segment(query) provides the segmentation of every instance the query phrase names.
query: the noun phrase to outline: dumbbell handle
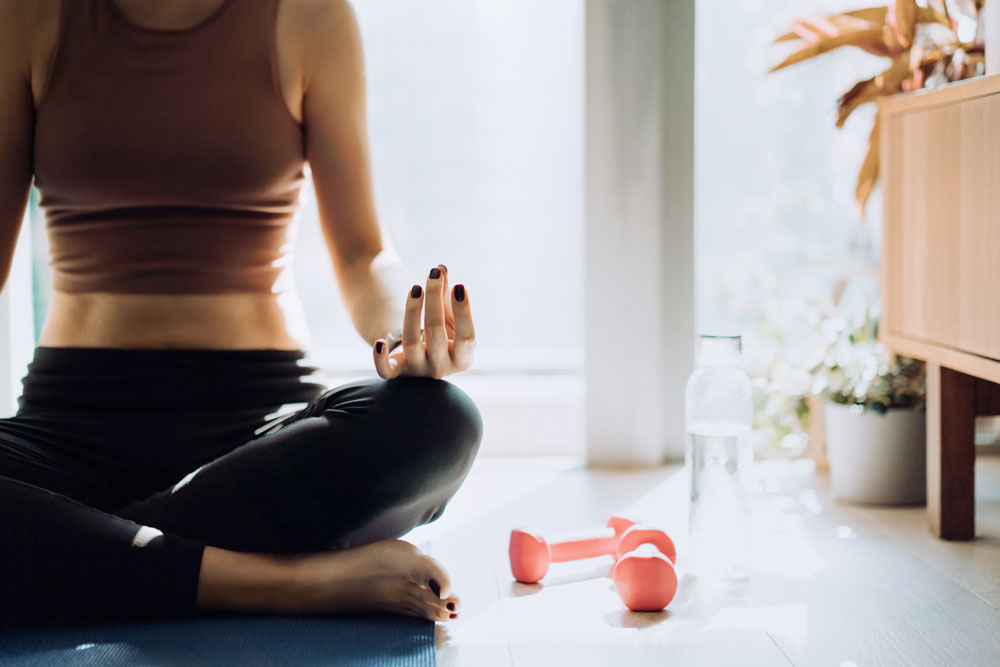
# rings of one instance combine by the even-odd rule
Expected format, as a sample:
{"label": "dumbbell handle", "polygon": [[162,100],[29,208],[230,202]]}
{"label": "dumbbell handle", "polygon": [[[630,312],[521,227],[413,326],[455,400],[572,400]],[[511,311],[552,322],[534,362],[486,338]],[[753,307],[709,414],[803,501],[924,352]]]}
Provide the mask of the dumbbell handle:
{"label": "dumbbell handle", "polygon": [[616,550],[621,537],[622,531],[617,532],[611,527],[568,533],[558,536],[548,543],[552,562],[561,562],[614,554]]}

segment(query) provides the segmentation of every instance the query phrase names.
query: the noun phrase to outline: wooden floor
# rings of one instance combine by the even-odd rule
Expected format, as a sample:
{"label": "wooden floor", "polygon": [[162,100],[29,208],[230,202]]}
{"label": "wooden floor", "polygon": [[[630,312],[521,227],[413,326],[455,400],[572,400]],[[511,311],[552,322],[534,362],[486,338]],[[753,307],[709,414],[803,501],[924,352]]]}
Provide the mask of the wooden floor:
{"label": "wooden floor", "polygon": [[758,464],[760,491],[757,498],[753,575],[742,587],[729,589],[711,586],[683,571],[677,596],[664,613],[632,613],[624,609],[603,572],[611,558],[553,565],[542,584],[522,585],[512,580],[506,558],[510,528],[527,523],[551,534],[602,525],[611,513],[629,513],[674,532],[683,565],[684,481],[678,466],[634,472],[585,470],[571,459],[481,459],[439,522],[416,529],[406,537],[445,564],[463,601],[461,618],[438,627],[438,658],[440,666],[547,665],[832,665],[844,667],[875,665],[1000,665],[1000,458],[982,456],[977,463],[977,540],[969,543],[944,543],[929,536],[924,508],[872,509],[835,504],[829,499],[826,478],[815,474],[809,461]]}

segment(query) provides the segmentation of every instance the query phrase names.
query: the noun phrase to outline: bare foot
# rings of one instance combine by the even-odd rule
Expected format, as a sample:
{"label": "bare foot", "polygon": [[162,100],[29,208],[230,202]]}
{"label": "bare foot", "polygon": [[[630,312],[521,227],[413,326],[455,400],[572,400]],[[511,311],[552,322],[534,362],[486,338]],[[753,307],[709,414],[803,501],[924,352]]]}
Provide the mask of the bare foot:
{"label": "bare foot", "polygon": [[302,556],[295,568],[297,586],[289,600],[291,612],[355,611],[380,611],[403,614],[438,621],[447,621],[459,612],[460,599],[451,593],[451,578],[439,563],[408,542],[397,540],[385,540],[354,548]]}
{"label": "bare foot", "polygon": [[460,598],[452,594],[450,577],[441,565],[411,544],[400,540],[386,540],[354,548],[295,556],[238,553],[208,546],[204,552],[198,590],[199,607],[265,611],[292,614],[350,611],[379,611],[403,614],[438,621],[456,618],[460,611]]}

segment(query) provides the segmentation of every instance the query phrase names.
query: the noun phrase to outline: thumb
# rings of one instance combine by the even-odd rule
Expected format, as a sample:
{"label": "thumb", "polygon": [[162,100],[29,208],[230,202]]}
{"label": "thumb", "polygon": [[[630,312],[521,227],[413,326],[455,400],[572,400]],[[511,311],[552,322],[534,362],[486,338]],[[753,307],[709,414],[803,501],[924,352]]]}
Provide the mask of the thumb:
{"label": "thumb", "polygon": [[390,379],[398,375],[402,369],[402,364],[397,360],[390,358],[388,351],[388,343],[383,339],[378,339],[374,344],[372,352],[377,374],[384,379]]}

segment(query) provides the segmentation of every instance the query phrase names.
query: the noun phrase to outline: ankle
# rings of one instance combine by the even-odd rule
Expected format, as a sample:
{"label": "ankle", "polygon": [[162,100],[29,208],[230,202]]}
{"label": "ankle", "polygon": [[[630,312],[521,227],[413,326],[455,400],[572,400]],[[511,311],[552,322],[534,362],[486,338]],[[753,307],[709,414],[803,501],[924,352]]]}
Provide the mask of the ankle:
{"label": "ankle", "polygon": [[203,556],[197,591],[196,604],[198,608],[272,612],[288,612],[290,603],[294,606],[301,584],[301,577],[297,576],[302,556],[291,556],[235,552],[206,545]]}

